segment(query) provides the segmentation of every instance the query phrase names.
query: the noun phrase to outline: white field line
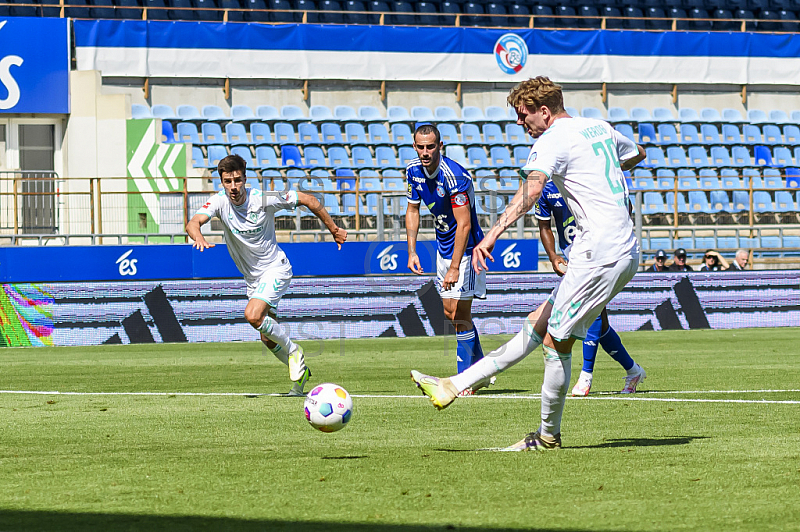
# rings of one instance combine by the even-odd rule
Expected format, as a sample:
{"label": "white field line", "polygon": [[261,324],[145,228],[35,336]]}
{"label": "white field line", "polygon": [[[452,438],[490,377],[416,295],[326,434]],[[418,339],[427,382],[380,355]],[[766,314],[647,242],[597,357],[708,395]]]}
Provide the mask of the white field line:
{"label": "white field line", "polygon": [[[586,397],[567,397],[574,400],[603,400],[669,402],[700,403],[762,404],[800,404],[800,400],[779,400],[713,399],[681,398],[659,397],[646,397],[645,394],[659,393],[664,394],[742,394],[765,393],[796,393],[800,390],[788,389],[790,390],[726,390],[694,391],[640,392],[636,394],[624,395],[614,392],[602,392],[597,395]],[[170,396],[229,397],[252,397],[256,396],[277,397],[284,397],[285,394],[272,393],[204,392],[70,392],[48,391],[0,390],[0,394],[35,395],[90,396],[147,396],[166,397]],[[483,394],[465,397],[469,400],[481,399],[536,400],[540,399],[540,394],[528,394],[524,395],[516,394],[504,395]],[[383,399],[394,398],[423,399],[422,394],[408,395],[368,394],[352,394],[356,398],[378,398]]]}

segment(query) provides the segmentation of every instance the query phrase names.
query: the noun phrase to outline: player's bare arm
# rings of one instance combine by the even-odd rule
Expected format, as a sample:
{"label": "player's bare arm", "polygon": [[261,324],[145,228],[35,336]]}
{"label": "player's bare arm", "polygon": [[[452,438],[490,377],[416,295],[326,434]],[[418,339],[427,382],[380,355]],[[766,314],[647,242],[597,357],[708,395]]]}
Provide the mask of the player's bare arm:
{"label": "player's bare arm", "polygon": [[469,204],[452,209],[457,224],[451,262],[443,280],[443,289],[450,290],[458,281],[461,261],[467,246],[471,227],[471,218]]}
{"label": "player's bare arm", "polygon": [[637,155],[621,163],[620,167],[623,171],[627,171],[631,169],[637,165],[646,158],[646,154],[644,149],[639,145],[637,145],[638,151]]}
{"label": "player's bare arm", "polygon": [[479,272],[487,269],[486,258],[494,262],[491,252],[497,239],[520,218],[526,214],[537,202],[548,179],[547,175],[538,171],[531,171],[505,210],[491,229],[474,249],[472,259],[474,269]]}
{"label": "player's bare arm", "polygon": [[546,252],[555,272],[560,276],[563,276],[566,271],[567,263],[556,251],[555,238],[552,231],[550,219],[545,220],[539,219],[538,222],[540,240]]}
{"label": "player's bare arm", "polygon": [[208,222],[210,218],[204,214],[195,214],[187,224],[186,229],[188,235],[193,241],[193,247],[201,251],[208,248],[214,247],[214,244],[207,242],[202,233],[201,232],[201,226]]}
{"label": "player's bare arm", "polygon": [[341,245],[347,240],[347,231],[337,226],[330,215],[321,203],[315,196],[301,192],[297,192],[299,205],[305,206],[322,221],[333,237],[337,245],[339,250],[341,250]]}
{"label": "player's bare arm", "polygon": [[408,268],[414,273],[419,275],[424,273],[420,263],[419,258],[416,252],[416,245],[420,220],[419,204],[409,203],[407,207],[406,216],[406,225],[407,245],[409,257],[408,262]]}

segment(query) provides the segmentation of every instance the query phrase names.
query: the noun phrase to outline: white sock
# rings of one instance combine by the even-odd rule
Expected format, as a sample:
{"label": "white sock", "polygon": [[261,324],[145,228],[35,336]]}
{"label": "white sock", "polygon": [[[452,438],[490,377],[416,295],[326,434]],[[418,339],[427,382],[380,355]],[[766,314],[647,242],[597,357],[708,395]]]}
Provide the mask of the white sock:
{"label": "white sock", "polygon": [[526,319],[521,331],[508,342],[497,349],[487,354],[480,360],[459,374],[449,378],[459,392],[471,387],[480,381],[491,377],[501,372],[519,362],[532,352],[542,343],[542,339],[535,331],[532,324]]}
{"label": "white sock", "polygon": [[634,363],[634,365],[628,370],[626,370],[627,376],[632,376],[638,374],[641,370],[641,368],[638,364]]}
{"label": "white sock", "polygon": [[267,314],[258,330],[282,348],[286,350],[287,355],[296,349],[296,346],[289,337],[287,331],[276,321]]}
{"label": "white sock", "polygon": [[561,421],[566,398],[569,386],[571,370],[571,353],[559,353],[555,349],[544,346],[544,360],[545,368],[541,396],[541,433],[546,436],[555,436],[561,432]]}
{"label": "white sock", "polygon": [[268,349],[275,355],[275,357],[283,363],[288,366],[288,358],[289,354],[284,348],[278,345]]}

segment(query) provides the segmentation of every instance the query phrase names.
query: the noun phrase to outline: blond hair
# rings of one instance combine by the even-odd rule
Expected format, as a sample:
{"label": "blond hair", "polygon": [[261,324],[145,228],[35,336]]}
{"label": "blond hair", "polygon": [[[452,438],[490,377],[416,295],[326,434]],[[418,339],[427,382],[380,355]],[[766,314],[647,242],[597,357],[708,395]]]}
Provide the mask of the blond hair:
{"label": "blond hair", "polygon": [[516,109],[522,105],[532,111],[538,109],[543,106],[547,107],[554,116],[565,111],[561,86],[553,82],[548,78],[544,76],[538,76],[521,82],[511,90],[507,98],[507,102]]}

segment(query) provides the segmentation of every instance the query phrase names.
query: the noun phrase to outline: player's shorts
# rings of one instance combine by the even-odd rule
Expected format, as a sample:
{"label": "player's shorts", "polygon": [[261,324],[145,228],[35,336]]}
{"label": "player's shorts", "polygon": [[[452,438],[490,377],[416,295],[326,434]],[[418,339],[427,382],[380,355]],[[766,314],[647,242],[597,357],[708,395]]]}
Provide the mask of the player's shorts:
{"label": "player's shorts", "polygon": [[283,295],[288,291],[293,274],[291,265],[287,259],[283,259],[280,264],[266,271],[254,282],[247,282],[247,295],[248,299],[258,299],[266,302],[274,309],[278,304]]}
{"label": "player's shorts", "polygon": [[446,259],[437,253],[437,275],[435,283],[440,296],[444,299],[467,300],[475,297],[480,298],[485,298],[486,290],[486,275],[485,271],[478,273],[473,269],[471,259],[471,254],[465,254],[462,258],[459,268],[459,278],[455,285],[449,290],[443,290],[442,283],[451,263],[451,259]]}
{"label": "player's shorts", "polygon": [[582,268],[570,263],[566,273],[551,294],[549,301],[553,305],[547,331],[555,340],[564,341],[572,337],[583,341],[589,328],[605,307],[624,287],[632,279],[638,268],[639,254],[635,253],[609,265]]}

